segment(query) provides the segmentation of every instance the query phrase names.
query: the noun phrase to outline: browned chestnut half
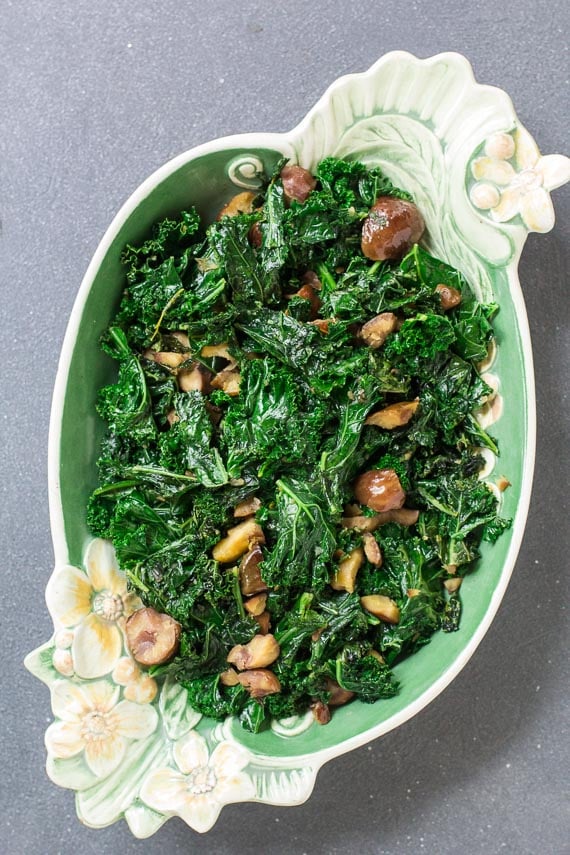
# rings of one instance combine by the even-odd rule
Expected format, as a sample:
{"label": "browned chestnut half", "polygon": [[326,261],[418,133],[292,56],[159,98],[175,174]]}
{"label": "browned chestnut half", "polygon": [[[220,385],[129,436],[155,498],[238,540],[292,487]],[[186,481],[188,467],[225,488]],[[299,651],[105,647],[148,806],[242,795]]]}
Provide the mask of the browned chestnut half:
{"label": "browned chestnut half", "polygon": [[435,289],[440,298],[442,309],[445,311],[453,308],[457,306],[461,303],[462,297],[461,292],[453,287],[442,284],[438,284]]}
{"label": "browned chestnut half", "polygon": [[394,522],[404,526],[409,526],[413,525],[418,521],[419,515],[419,511],[414,509],[404,508],[393,509],[382,513],[377,513],[371,516],[366,516],[359,514],[343,517],[341,523],[344,528],[352,529],[356,529],[363,532],[373,532],[381,526],[391,522]]}
{"label": "browned chestnut half", "polygon": [[230,651],[227,657],[227,661],[239,670],[245,670],[263,668],[271,664],[278,658],[280,651],[280,646],[272,634],[256,634],[246,645],[240,644],[234,646]]}
{"label": "browned chestnut half", "polygon": [[259,565],[263,560],[263,553],[258,543],[256,543],[243,558],[240,564],[239,573],[240,588],[243,595],[250,596],[267,590],[267,586],[262,578]]}
{"label": "browned chestnut half", "polygon": [[150,607],[146,607],[136,611],[127,619],[125,627],[128,645],[136,661],[146,666],[158,665],[167,661],[176,653],[179,643],[181,628],[180,624],[168,615],[161,613]]}
{"label": "browned chestnut half", "polygon": [[412,246],[419,241],[425,229],[425,225],[422,215],[413,203],[392,197],[379,197],[371,209],[363,224],[362,231],[361,249],[364,255],[373,260],[400,260]]}
{"label": "browned chestnut half", "polygon": [[251,213],[253,210],[253,203],[257,194],[250,191],[245,191],[236,195],[225,204],[219,212],[216,219],[219,220],[223,217],[226,216],[234,217],[244,213]]}
{"label": "browned chestnut half", "polygon": [[401,508],[405,500],[405,493],[394,469],[378,469],[365,472],[355,480],[353,490],[355,497],[359,503],[365,505],[375,511],[382,512],[397,508]]}
{"label": "browned chestnut half", "polygon": [[289,204],[293,199],[301,203],[305,202],[311,192],[316,186],[316,180],[309,171],[297,165],[287,165],[281,171],[280,176],[282,181],[285,200]]}
{"label": "browned chestnut half", "polygon": [[310,303],[311,310],[310,319],[315,319],[321,306],[321,301],[312,285],[305,283],[301,287],[296,293],[292,295],[306,300]]}
{"label": "browned chestnut half", "polygon": [[261,224],[255,221],[249,230],[248,235],[248,239],[250,244],[255,248],[260,248],[262,244],[263,238],[261,228]]}
{"label": "browned chestnut half", "polygon": [[271,694],[279,693],[281,690],[281,685],[279,679],[271,670],[261,668],[252,670],[245,671],[238,674],[238,680],[248,691],[252,698],[261,698]]}
{"label": "browned chestnut half", "polygon": [[331,717],[329,706],[321,701],[315,701],[310,706],[315,722],[321,725],[329,724]]}
{"label": "browned chestnut half", "polygon": [[330,678],[326,678],[326,690],[330,692],[330,697],[328,703],[329,706],[342,706],[354,697],[354,692],[344,689],[334,680]]}

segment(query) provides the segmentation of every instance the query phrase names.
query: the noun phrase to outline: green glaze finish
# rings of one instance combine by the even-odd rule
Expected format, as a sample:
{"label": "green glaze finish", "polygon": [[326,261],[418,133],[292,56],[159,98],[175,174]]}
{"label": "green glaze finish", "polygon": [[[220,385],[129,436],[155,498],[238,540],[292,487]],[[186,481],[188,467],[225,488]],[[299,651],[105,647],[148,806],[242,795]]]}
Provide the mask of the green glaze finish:
{"label": "green glaze finish", "polygon": [[[199,832],[212,827],[224,803],[245,800],[294,805],[308,798],[322,763],[403,723],[434,698],[463,667],[486,632],[502,598],[520,546],[529,501],[534,459],[534,391],[528,327],[516,267],[528,230],[544,231],[553,224],[548,190],[568,180],[570,161],[557,155],[542,159],[528,134],[521,127],[506,93],[476,84],[466,59],[454,53],[421,60],[404,53],[387,54],[367,73],[339,79],[295,130],[285,135],[254,134],[217,140],[181,155],[149,178],[118,213],[89,267],[70,320],[54,396],[50,443],[50,501],[56,568],[46,595],[56,631],[52,640],[29,655],[25,665],[51,689],[55,720],[47,732],[48,773],[57,784],[75,790],[78,814],[87,825],[104,826],[123,816],[137,837],[153,834],[170,815],[179,815]],[[113,378],[113,365],[99,350],[98,340],[116,310],[124,280],[119,257],[124,244],[141,240],[154,222],[194,204],[207,220],[240,188],[255,188],[260,170],[269,174],[282,154],[310,168],[330,153],[381,165],[392,179],[413,194],[428,224],[427,247],[464,272],[481,298],[497,300],[501,308],[495,324],[499,349],[490,370],[498,383],[502,411],[495,409],[492,431],[501,447],[500,461],[489,461],[488,479],[504,474],[513,485],[501,496],[503,515],[514,518],[513,527],[492,547],[485,543],[477,572],[465,579],[462,589],[464,608],[459,632],[435,635],[430,644],[395,668],[402,685],[398,696],[369,705],[356,702],[336,711],[329,726],[320,727],[308,716],[276,723],[258,735],[248,734],[231,718],[220,724],[204,718],[187,706],[185,689],[169,681],[158,683],[140,672],[124,646],[124,619],[134,607],[108,545],[91,539],[85,524],[85,503],[96,482],[95,461],[103,427],[94,410],[97,388]],[[103,722],[102,740],[122,755],[96,750],[77,734],[89,731],[94,710]]]}

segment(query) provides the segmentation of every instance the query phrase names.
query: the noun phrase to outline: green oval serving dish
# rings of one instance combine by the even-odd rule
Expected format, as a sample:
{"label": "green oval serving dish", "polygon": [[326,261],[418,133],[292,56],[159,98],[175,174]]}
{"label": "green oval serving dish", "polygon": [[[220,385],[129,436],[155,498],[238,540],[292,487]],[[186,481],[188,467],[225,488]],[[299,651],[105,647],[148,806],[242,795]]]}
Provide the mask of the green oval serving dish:
{"label": "green oval serving dish", "polygon": [[[530,498],[535,446],[535,405],[531,345],[517,265],[528,231],[548,231],[555,223],[549,191],[570,179],[570,160],[558,155],[543,156],[518,120],[509,97],[499,89],[476,84],[468,60],[453,52],[423,60],[399,51],[383,56],[368,72],[338,79],[299,125],[288,134],[251,134],[222,138],[194,148],[164,165],[138,188],[115,217],[98,248],[81,285],[65,337],[54,394],[49,447],[49,488],[55,567],[45,595],[55,625],[53,638],[26,657],[27,668],[50,687],[55,720],[46,732],[47,772],[56,784],[75,790],[78,817],[89,826],[102,827],[124,817],[137,837],[151,836],[171,815],[181,816],[194,830],[208,831],[224,804],[243,800],[290,806],[308,799],[321,764],[394,728],[415,715],[452,681],[476,650],[497,611],[512,572],[522,537]],[[140,242],[156,221],[194,205],[207,221],[240,188],[255,188],[259,172],[269,173],[283,155],[311,170],[325,156],[351,157],[383,168],[390,178],[411,193],[427,221],[427,249],[462,271],[481,300],[496,300],[501,307],[495,323],[498,347],[486,370],[498,395],[482,418],[491,422],[502,452],[499,461],[489,458],[484,475],[491,481],[504,475],[513,486],[501,495],[502,515],[513,518],[513,526],[491,547],[485,543],[478,571],[465,579],[461,627],[454,635],[437,633],[429,644],[395,668],[402,685],[398,696],[369,705],[356,702],[336,711],[329,725],[319,728],[309,715],[279,722],[255,736],[231,719],[221,723],[203,718],[188,705],[184,688],[168,680],[160,682],[141,672],[124,645],[124,620],[137,604],[107,542],[92,539],[84,521],[87,498],[97,482],[95,463],[104,426],[94,411],[97,389],[112,379],[114,366],[99,350],[99,337],[114,315],[124,283],[120,254],[125,244]]]}

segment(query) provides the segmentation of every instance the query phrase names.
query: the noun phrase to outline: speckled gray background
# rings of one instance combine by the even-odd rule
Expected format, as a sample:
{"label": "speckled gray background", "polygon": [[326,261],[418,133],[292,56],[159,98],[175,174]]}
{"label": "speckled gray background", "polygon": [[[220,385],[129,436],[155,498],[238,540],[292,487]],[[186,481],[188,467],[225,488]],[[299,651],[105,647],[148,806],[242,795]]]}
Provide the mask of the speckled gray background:
{"label": "speckled gray background", "polygon": [[321,772],[312,799],[302,807],[285,809],[254,805],[228,807],[213,832],[202,838],[174,819],[148,842],[134,841],[124,823],[95,832],[76,821],[72,794],[52,786],[44,772],[43,732],[50,718],[48,692],[21,667],[23,655],[51,634],[42,592],[52,565],[46,491],[46,448],[50,398],[64,329],[80,280],[103,232],[121,203],[149,173],[178,152],[216,136],[245,131],[284,131],[295,124],[332,81],[342,73],[364,70],[385,51],[404,48],[424,57],[451,48],[469,56],[479,81],[504,87],[545,154],[568,149],[568,9],[566,1],[482,0],[473,3],[324,0],[286,2],[164,0],[155,3],[118,0],[0,0],[0,212],[2,217],[0,299],[2,341],[0,490],[2,687],[0,691],[0,852],[9,855],[140,853],[267,853],[275,855],[435,853],[559,855],[570,852],[566,786],[568,773],[568,633],[563,604],[568,563],[568,439],[563,412],[568,373],[568,251],[570,195],[566,189],[555,195],[558,222],[554,233],[529,239],[520,268],[535,348],[539,433],[537,469],[530,519],[516,571],[496,621],[471,662],[446,692],[412,721],[378,741],[328,764]]}

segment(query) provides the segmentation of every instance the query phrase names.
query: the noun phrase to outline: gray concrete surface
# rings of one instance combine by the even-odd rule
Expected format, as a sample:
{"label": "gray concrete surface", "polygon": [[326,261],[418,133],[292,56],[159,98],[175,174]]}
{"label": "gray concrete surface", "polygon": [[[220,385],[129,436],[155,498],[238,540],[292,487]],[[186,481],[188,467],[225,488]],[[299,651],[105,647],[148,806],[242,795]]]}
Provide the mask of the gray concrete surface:
{"label": "gray concrete surface", "polygon": [[123,0],[0,0],[0,210],[2,219],[0,293],[2,349],[0,486],[2,687],[0,693],[0,852],[10,855],[70,855],[74,853],[269,853],[275,855],[435,853],[558,855],[570,852],[567,805],[568,757],[568,632],[564,609],[568,563],[567,450],[564,405],[568,374],[568,251],[570,195],[566,189],[554,195],[559,223],[550,235],[530,237],[520,267],[535,348],[539,426],[537,473],[528,528],[514,576],[496,621],[474,658],[450,688],[418,717],[380,740],[324,767],[311,800],[303,807],[284,809],[252,805],[228,807],[213,832],[202,838],[174,820],[149,842],[135,842],[124,823],[96,832],[76,821],[72,794],[52,786],[44,772],[43,732],[50,718],[48,691],[21,668],[22,656],[51,633],[42,593],[52,565],[46,490],[46,448],[50,398],[64,329],[80,280],[103,232],[120,204],[149,173],[178,152],[219,135],[250,130],[286,130],[298,121],[331,81],[344,72],[364,70],[386,50],[403,48],[424,56],[452,48],[469,56],[479,81],[498,85],[510,92],[520,117],[546,154],[568,149],[568,5],[562,0],[542,4],[531,0],[461,2],[302,0],[278,3],[180,0],[128,3]]}

